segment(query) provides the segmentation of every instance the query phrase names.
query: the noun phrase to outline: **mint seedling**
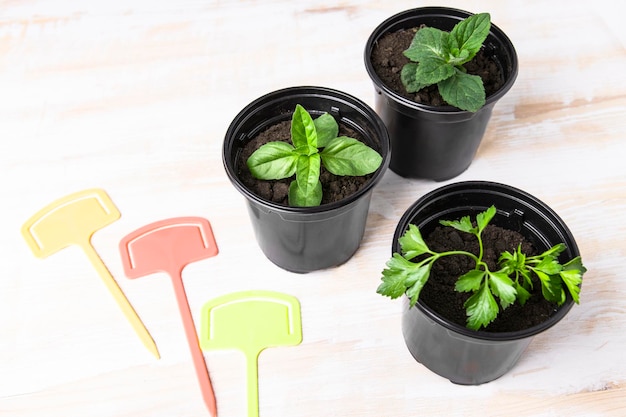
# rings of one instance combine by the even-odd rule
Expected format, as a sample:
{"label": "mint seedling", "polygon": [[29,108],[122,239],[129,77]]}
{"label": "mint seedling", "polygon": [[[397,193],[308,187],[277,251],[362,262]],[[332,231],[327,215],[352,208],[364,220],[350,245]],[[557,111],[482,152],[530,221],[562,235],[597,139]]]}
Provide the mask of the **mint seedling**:
{"label": "mint seedling", "polygon": [[404,51],[404,55],[412,61],[404,65],[401,71],[401,79],[408,93],[416,92],[425,87],[436,84],[443,99],[449,104],[463,110],[475,112],[485,104],[485,89],[480,76],[468,74],[462,65],[473,59],[480,49],[488,34],[491,26],[489,13],[482,13],[473,15],[461,21],[449,32],[430,27],[421,28],[416,33],[408,49]]}
{"label": "mint seedling", "polygon": [[[330,114],[326,113],[313,120],[311,116],[301,105],[297,104],[291,120],[291,138],[293,145],[282,141],[269,142],[258,148],[247,160],[247,166],[254,177],[263,180],[274,180],[288,178],[295,174],[295,179],[290,183],[288,201],[290,206],[301,207],[320,205],[322,198],[322,186],[319,179],[322,164],[332,174],[342,176],[363,176],[376,171],[382,162],[382,157],[374,150],[356,139],[343,136],[338,137],[339,127],[336,121]],[[320,153],[319,148],[324,148]]]}
{"label": "mint seedling", "polygon": [[[490,271],[488,266],[483,260],[483,243],[481,235],[486,226],[496,214],[496,208],[493,206],[477,215],[473,224],[468,215],[456,221],[440,221],[440,225],[452,227],[456,230],[474,235],[479,243],[479,255],[464,251],[450,251],[438,253],[431,250],[424,241],[418,228],[412,224],[399,240],[402,254],[394,253],[382,273],[382,281],[376,292],[394,299],[406,294],[409,298],[411,307],[415,306],[421,291],[430,276],[431,267],[436,260],[449,255],[466,255],[475,261],[475,268],[459,277],[455,285],[455,291],[472,293],[464,305],[467,315],[467,327],[476,330],[486,326],[496,318],[501,308],[505,309],[517,301],[523,306],[528,299],[533,285],[532,275],[538,276],[544,298],[559,305],[565,303],[567,290],[575,302],[579,304],[579,293],[583,275],[586,270],[579,256],[561,266],[557,256],[567,248],[561,243],[536,256],[526,256],[519,247],[513,253],[506,251],[501,254],[498,261],[500,269],[496,271]],[[411,261],[418,256],[420,261]]]}

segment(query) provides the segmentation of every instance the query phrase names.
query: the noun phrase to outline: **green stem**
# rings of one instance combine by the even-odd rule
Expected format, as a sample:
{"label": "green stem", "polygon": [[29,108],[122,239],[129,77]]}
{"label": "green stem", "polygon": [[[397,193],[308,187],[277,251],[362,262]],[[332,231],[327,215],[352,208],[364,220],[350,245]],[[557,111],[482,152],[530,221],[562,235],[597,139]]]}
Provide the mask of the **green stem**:
{"label": "green stem", "polygon": [[484,253],[483,244],[481,237],[481,232],[480,232],[476,234],[479,245],[479,254],[478,258],[479,260],[477,263],[477,267],[479,262],[482,262],[483,254]]}
{"label": "green stem", "polygon": [[432,256],[419,263],[420,266],[428,262],[433,262],[438,259],[445,256],[456,255],[462,255],[467,256],[471,258],[475,261],[477,270],[478,269],[478,265],[482,263],[480,258],[473,254],[469,252],[458,250],[460,251],[450,251],[439,253],[430,252]]}

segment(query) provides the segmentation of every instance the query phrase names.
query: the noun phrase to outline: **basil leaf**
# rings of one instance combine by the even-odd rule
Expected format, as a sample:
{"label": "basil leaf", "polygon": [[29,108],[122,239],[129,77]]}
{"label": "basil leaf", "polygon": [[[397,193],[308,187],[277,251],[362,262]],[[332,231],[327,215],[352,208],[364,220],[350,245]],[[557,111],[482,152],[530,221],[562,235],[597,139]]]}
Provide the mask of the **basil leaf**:
{"label": "basil leaf", "polygon": [[456,71],[450,78],[440,81],[438,84],[439,91],[443,99],[449,104],[463,110],[474,112],[480,109],[485,103],[485,93],[482,81],[479,76],[467,74],[460,71]]}
{"label": "basil leaf", "polygon": [[322,198],[322,189],[321,182],[317,181],[314,187],[307,192],[299,187],[297,181],[293,180],[290,184],[288,195],[289,205],[295,207],[309,207],[316,206],[320,205]]}
{"label": "basil leaf", "polygon": [[264,180],[270,180],[286,178],[290,177],[295,174],[298,157],[293,146],[285,142],[281,142],[277,141],[264,144],[255,151],[247,160],[247,166],[254,177]]}
{"label": "basil leaf", "polygon": [[334,117],[327,113],[325,113],[314,120],[313,121],[316,129],[317,137],[317,147],[322,148],[326,146],[330,140],[338,137],[339,127]]}
{"label": "basil leaf", "polygon": [[353,176],[361,176],[369,174],[377,170],[382,161],[382,157],[374,150],[356,139],[343,136],[331,140],[320,154],[324,165],[327,170],[333,174],[344,176],[348,175]]}
{"label": "basil leaf", "polygon": [[309,156],[300,156],[297,161],[296,174],[296,180],[290,184],[288,198],[290,206],[301,207],[317,206],[321,203],[322,195],[322,188],[319,180],[320,170],[320,154],[316,154]]}
{"label": "basil leaf", "polygon": [[299,155],[310,156],[314,154],[318,153],[318,149],[315,147],[309,145],[305,145],[299,147],[295,149],[295,152]]}
{"label": "basil leaf", "polygon": [[291,136],[293,144],[296,149],[308,146],[317,148],[317,135],[314,123],[309,113],[298,103],[292,116],[291,129]]}

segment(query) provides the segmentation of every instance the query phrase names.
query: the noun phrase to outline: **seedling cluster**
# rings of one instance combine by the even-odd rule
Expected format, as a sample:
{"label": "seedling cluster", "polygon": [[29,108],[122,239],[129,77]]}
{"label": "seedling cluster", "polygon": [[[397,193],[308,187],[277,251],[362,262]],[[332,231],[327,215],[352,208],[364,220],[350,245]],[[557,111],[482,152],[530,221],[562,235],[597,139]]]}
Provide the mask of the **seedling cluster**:
{"label": "seedling cluster", "polygon": [[561,242],[537,256],[528,256],[522,253],[520,245],[514,252],[505,251],[501,253],[498,262],[499,270],[491,272],[483,257],[483,244],[481,233],[496,214],[496,208],[492,206],[485,211],[477,214],[474,225],[469,216],[453,221],[441,220],[440,224],[475,236],[478,241],[479,251],[478,255],[464,251],[449,251],[439,253],[431,250],[424,241],[417,226],[411,224],[399,241],[402,253],[394,253],[382,273],[382,282],[376,291],[380,294],[394,299],[406,294],[409,298],[411,307],[415,306],[422,289],[429,278],[433,263],[443,257],[453,255],[464,255],[474,260],[475,268],[459,277],[455,286],[455,291],[472,293],[465,303],[468,328],[475,330],[485,327],[497,317],[501,307],[505,309],[517,301],[523,306],[530,296],[533,285],[533,275],[539,279],[544,298],[559,305],[565,303],[567,290],[575,302],[579,302],[580,287],[585,269],[579,256],[564,264],[559,263],[558,257],[567,247]]}
{"label": "seedling cluster", "polygon": [[461,21],[449,32],[430,27],[420,28],[416,33],[408,49],[404,51],[404,55],[412,61],[403,66],[401,73],[401,79],[408,93],[416,92],[427,86],[437,84],[439,92],[447,103],[460,109],[475,112],[485,104],[485,89],[480,76],[468,74],[463,65],[473,59],[478,52],[489,33],[491,24],[489,13],[479,13],[471,16]]}
{"label": "seedling cluster", "polygon": [[338,124],[332,115],[325,113],[314,120],[311,116],[301,105],[297,104],[291,120],[291,139],[293,144],[280,141],[269,142],[258,148],[247,160],[247,166],[254,177],[263,180],[274,180],[288,178],[295,174],[295,179],[290,184],[288,196],[289,206],[304,207],[320,205],[322,198],[322,186],[319,178],[322,164],[332,174],[342,176],[363,176],[376,171],[382,162],[382,157],[374,150],[358,140],[344,136],[338,136],[339,130]]}

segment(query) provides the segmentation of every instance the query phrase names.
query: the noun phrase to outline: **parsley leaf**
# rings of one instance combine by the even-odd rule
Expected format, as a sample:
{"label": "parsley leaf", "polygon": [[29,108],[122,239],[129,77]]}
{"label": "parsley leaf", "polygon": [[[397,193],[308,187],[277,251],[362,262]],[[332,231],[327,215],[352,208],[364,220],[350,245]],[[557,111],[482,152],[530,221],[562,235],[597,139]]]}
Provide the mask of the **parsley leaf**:
{"label": "parsley leaf", "polygon": [[410,224],[408,229],[399,239],[400,246],[403,254],[406,259],[412,259],[416,257],[425,253],[430,253],[430,250],[424,241],[422,237],[418,227],[413,224]]}
{"label": "parsley leaf", "polygon": [[468,318],[467,327],[474,330],[478,330],[481,326],[485,326],[493,321],[497,316],[499,309],[496,301],[487,284],[483,282],[478,291],[473,294],[465,303],[466,311]]}
{"label": "parsley leaf", "polygon": [[393,299],[397,298],[406,293],[410,298],[411,306],[414,306],[425,283],[430,273],[430,263],[423,264],[416,264],[407,260],[400,255],[396,253],[386,262],[387,268],[382,271],[382,282],[377,289],[377,293],[387,296]]}

